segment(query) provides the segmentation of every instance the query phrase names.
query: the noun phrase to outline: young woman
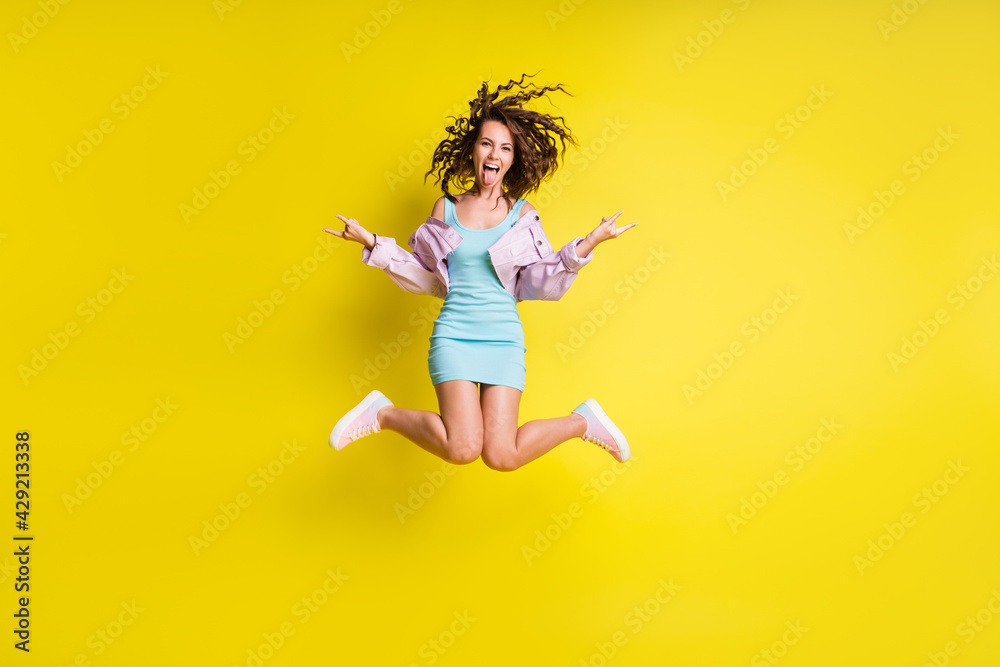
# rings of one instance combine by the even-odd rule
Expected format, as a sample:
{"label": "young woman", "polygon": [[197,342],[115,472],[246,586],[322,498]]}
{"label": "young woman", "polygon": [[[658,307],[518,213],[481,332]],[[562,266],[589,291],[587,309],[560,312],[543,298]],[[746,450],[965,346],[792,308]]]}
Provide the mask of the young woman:
{"label": "young woman", "polygon": [[[435,151],[428,175],[436,170],[444,195],[435,202],[430,218],[408,239],[414,253],[399,248],[394,239],[369,232],[354,219],[338,215],[345,229],[324,231],[363,245],[362,262],[385,271],[400,288],[416,294],[428,294],[445,299],[430,338],[429,372],[438,397],[440,413],[396,407],[380,391],[373,391],[336,423],[329,443],[337,450],[360,438],[383,429],[393,430],[435,455],[453,463],[469,463],[481,457],[491,469],[511,471],[531,461],[571,438],[579,437],[605,448],[620,462],[631,457],[626,438],[592,397],[565,416],[530,421],[518,427],[519,401],[525,386],[524,335],[516,304],[525,299],[557,300],[565,293],[598,244],[617,237],[638,223],[616,227],[619,212],[554,253],[544,232],[536,209],[521,196],[535,190],[558,169],[558,138],[565,156],[566,142],[577,143],[560,118],[523,108],[524,103],[556,90],[569,94],[560,86],[539,88],[522,80],[499,86],[491,95],[485,81],[470,106],[469,118],[458,118]],[[448,191],[452,180],[464,191],[456,196]],[[518,90],[499,100],[499,95],[517,86]]]}

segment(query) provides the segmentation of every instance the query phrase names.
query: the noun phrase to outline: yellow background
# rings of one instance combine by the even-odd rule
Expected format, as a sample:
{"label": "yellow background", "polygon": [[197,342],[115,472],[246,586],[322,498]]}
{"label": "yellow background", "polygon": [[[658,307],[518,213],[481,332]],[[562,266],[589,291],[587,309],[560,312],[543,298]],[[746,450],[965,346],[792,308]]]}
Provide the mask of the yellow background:
{"label": "yellow background", "polygon": [[[3,665],[342,664],[407,665],[756,665],[779,653],[781,665],[924,665],[931,655],[961,667],[996,665],[1000,656],[1000,564],[1000,423],[1000,283],[983,262],[1000,252],[998,91],[1000,7],[994,2],[855,2],[415,2],[320,3],[247,0],[224,12],[210,0],[165,3],[75,1],[46,18],[38,1],[10,0],[1,11],[4,145],[0,263],[3,285],[3,554],[0,569]],[[618,210],[640,226],[600,248],[561,302],[522,304],[529,367],[520,420],[562,415],[593,395],[626,433],[635,455],[624,470],[595,446],[573,440],[518,471],[500,474],[478,462],[453,469],[392,432],[334,451],[326,442],[334,422],[373,387],[403,407],[437,408],[426,365],[431,298],[406,294],[360,260],[360,249],[320,232],[343,214],[404,243],[440,193],[421,177],[444,127],[490,76],[490,87],[541,70],[535,80],[568,88],[535,108],[562,114],[578,138],[557,179],[530,196],[556,248]],[[14,433],[31,432],[31,653],[13,649]],[[844,229],[896,179],[906,190],[853,243]],[[180,212],[231,160],[241,170],[188,222]],[[239,146],[269,124],[276,108],[294,116],[250,162]],[[777,149],[726,198],[718,188],[764,142]],[[68,174],[54,168],[106,118],[115,126]],[[277,289],[283,301],[238,345],[225,338]],[[890,361],[940,309],[947,318],[905,364]],[[842,425],[798,470],[791,463],[826,419]],[[36,375],[22,372],[72,322],[80,328]],[[798,297],[775,319],[768,311],[781,289]],[[717,375],[702,395],[684,395],[701,371]],[[199,550],[191,544],[212,520],[225,528]],[[725,369],[710,366],[736,341],[744,347]],[[730,527],[744,500],[759,505],[745,524]],[[924,151],[936,158],[925,172],[904,171]],[[117,269],[134,277],[117,294],[107,291]],[[146,425],[145,439],[131,451],[121,436]],[[671,255],[659,269],[643,272],[654,249]],[[251,500],[229,524],[221,513],[240,498]],[[284,626],[295,631],[270,652],[265,642]],[[934,139],[949,128],[957,139],[934,155]],[[89,321],[82,302],[112,297]],[[329,572],[346,577],[333,594],[322,591]],[[791,136],[779,121],[797,112],[803,120]],[[255,471],[270,464],[279,473],[262,487]],[[89,475],[90,497],[66,505]],[[144,98],[122,118],[120,96]],[[958,309],[955,288],[980,289]],[[299,284],[288,278],[296,265],[313,269]],[[868,567],[869,540],[887,547]],[[178,406],[160,422],[157,399]],[[301,599],[324,600],[305,619]],[[965,618],[991,619],[970,635]],[[166,73],[145,89],[147,67]],[[905,511],[916,521],[893,538]]]}

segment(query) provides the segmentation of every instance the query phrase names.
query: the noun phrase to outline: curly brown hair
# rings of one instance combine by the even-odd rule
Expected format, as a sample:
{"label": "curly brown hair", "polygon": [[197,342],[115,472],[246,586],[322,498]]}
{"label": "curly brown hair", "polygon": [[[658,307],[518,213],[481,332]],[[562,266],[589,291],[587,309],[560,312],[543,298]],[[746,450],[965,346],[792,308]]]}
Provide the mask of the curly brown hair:
{"label": "curly brown hair", "polygon": [[[503,196],[510,210],[514,201],[535,190],[557,170],[560,156],[564,156],[567,142],[579,146],[561,116],[554,116],[523,108],[523,104],[533,99],[543,97],[549,92],[558,90],[572,96],[561,84],[539,88],[532,81],[525,84],[524,79],[533,75],[523,74],[519,81],[510,80],[490,94],[488,82],[484,81],[475,100],[469,102],[470,110],[469,117],[455,117],[455,124],[446,128],[448,136],[439,143],[433,155],[431,168],[426,172],[424,180],[436,170],[435,182],[440,182],[444,196],[454,203],[457,199],[448,190],[452,182],[467,192],[475,183],[472,155],[483,125],[488,120],[499,121],[507,127],[514,139],[514,157],[502,184]],[[516,86],[521,89],[498,100],[500,93],[511,90]],[[561,152],[557,146],[557,140],[561,142]]]}

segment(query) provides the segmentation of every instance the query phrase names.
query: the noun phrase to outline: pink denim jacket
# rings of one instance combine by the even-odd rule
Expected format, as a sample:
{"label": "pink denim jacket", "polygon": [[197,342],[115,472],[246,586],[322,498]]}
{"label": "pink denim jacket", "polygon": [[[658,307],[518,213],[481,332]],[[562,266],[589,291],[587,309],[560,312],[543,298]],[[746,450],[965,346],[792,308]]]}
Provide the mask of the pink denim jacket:
{"label": "pink denim jacket", "polygon": [[[577,237],[555,253],[545,234],[537,210],[532,210],[523,214],[488,250],[493,265],[502,284],[517,300],[557,300],[565,294],[581,268],[592,260],[592,252],[582,259],[576,255],[576,246],[584,237]],[[394,238],[377,235],[374,248],[362,248],[362,259],[365,264],[384,270],[397,286],[408,292],[445,298],[448,288],[447,256],[463,241],[459,233],[443,221],[429,216],[427,221],[415,230],[408,242],[415,252],[408,252],[397,245]]]}

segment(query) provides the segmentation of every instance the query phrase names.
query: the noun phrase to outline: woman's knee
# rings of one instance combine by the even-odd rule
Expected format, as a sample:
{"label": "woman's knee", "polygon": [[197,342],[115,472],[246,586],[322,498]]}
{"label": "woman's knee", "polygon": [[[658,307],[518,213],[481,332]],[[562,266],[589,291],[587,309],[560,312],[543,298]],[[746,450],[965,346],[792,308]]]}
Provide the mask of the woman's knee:
{"label": "woman's knee", "polygon": [[481,454],[482,458],[486,466],[494,470],[501,471],[512,471],[521,466],[517,460],[515,442],[493,437],[495,438],[486,438]]}
{"label": "woman's knee", "polygon": [[483,452],[483,438],[481,433],[468,433],[449,437],[447,446],[448,456],[448,462],[461,465],[471,463],[477,460]]}

